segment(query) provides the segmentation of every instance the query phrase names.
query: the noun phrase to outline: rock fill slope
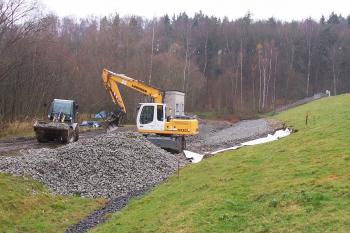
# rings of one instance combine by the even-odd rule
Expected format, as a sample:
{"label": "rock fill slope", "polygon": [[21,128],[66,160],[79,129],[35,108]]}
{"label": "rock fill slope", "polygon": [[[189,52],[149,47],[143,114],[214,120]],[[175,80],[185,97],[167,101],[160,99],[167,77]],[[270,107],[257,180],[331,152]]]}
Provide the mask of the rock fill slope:
{"label": "rock fill slope", "polygon": [[0,171],[23,176],[30,176],[44,183],[57,194],[69,194],[78,195],[86,197],[99,197],[114,198],[119,196],[126,195],[131,192],[148,189],[159,183],[171,175],[178,168],[178,160],[177,156],[169,153],[147,141],[143,136],[133,132],[120,132],[100,135],[92,138],[82,140],[54,149],[38,149],[26,151],[22,156],[4,157],[0,158]]}

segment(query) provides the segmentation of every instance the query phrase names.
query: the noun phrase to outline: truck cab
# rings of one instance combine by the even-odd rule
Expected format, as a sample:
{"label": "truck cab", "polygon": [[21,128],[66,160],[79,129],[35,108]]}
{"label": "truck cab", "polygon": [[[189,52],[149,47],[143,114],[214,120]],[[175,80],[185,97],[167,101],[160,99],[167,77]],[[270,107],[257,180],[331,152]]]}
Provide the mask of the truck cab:
{"label": "truck cab", "polygon": [[78,107],[77,103],[73,100],[54,99],[51,103],[49,108],[48,117],[50,121],[61,121],[66,122],[73,123],[77,121],[77,111]]}
{"label": "truck cab", "polygon": [[53,141],[55,140],[63,143],[67,143],[77,141],[79,137],[79,126],[77,122],[78,120],[78,111],[77,113],[78,105],[74,100],[54,99],[51,103],[49,108],[48,115],[48,121],[40,120],[36,121],[33,126],[36,136],[38,142],[42,142]]}

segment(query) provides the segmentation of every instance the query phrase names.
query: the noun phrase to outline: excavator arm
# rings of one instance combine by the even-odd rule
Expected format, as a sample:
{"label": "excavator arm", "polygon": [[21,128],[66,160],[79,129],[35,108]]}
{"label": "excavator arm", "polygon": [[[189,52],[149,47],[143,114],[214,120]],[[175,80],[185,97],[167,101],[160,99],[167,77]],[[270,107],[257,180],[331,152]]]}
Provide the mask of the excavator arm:
{"label": "excavator arm", "polygon": [[108,91],[114,103],[117,104],[122,112],[126,113],[126,109],[120,92],[118,86],[116,82],[111,79],[109,75],[107,70],[106,69],[106,73],[104,69],[103,75],[102,76],[105,87]]}
{"label": "excavator arm", "polygon": [[126,76],[123,74],[117,74],[113,72],[106,69],[104,69],[102,74],[102,78],[105,85],[105,86],[110,93],[114,102],[122,109],[125,111],[125,107],[118,87],[118,84],[122,84],[147,96],[149,96],[153,98],[153,102],[158,103],[162,103],[163,101],[164,92],[156,88],[139,81]]}
{"label": "excavator arm", "polygon": [[139,81],[126,76],[123,74],[117,74],[111,71],[104,69],[102,73],[102,79],[106,89],[107,89],[110,94],[113,101],[120,109],[120,113],[116,114],[109,120],[107,128],[113,129],[116,126],[118,126],[122,116],[126,114],[126,109],[124,104],[123,99],[119,90],[118,84],[121,84],[152,98],[155,103],[163,103],[164,92],[156,88]]}

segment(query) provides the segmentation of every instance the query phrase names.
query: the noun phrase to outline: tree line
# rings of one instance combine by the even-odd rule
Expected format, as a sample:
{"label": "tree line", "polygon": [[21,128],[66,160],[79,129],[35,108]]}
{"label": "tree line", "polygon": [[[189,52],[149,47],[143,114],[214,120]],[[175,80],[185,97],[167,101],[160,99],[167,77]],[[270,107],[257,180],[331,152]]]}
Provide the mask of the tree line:
{"label": "tree line", "polygon": [[[74,99],[79,103],[81,112],[95,112],[106,109],[110,110],[116,108],[102,84],[101,73],[103,68],[135,78],[165,90],[178,90],[186,92],[186,110],[192,112],[215,111],[222,114],[249,115],[270,111],[279,106],[327,90],[334,95],[350,91],[350,15],[346,18],[335,13],[316,21],[310,18],[300,21],[285,22],[272,18],[265,20],[253,20],[250,13],[236,20],[205,15],[200,11],[190,18],[186,13],[149,19],[137,16],[128,16],[122,17],[117,13],[104,17],[90,17],[77,20],[69,17],[61,18],[53,14],[42,15],[38,6],[25,0],[0,0],[0,120],[12,121],[41,116],[46,110],[45,105],[55,98]],[[122,92],[127,107],[129,120],[134,119],[138,103],[146,100],[144,96],[122,87]]]}

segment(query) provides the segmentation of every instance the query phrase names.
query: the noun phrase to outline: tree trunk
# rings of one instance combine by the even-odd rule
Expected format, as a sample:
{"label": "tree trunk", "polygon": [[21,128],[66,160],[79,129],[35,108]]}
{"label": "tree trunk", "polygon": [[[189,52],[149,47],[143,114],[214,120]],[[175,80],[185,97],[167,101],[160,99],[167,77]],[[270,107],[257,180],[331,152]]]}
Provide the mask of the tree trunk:
{"label": "tree trunk", "polygon": [[152,36],[151,47],[151,51],[150,64],[149,77],[148,84],[151,84],[152,75],[153,63],[154,46],[154,42],[155,30],[154,21],[153,23]]}
{"label": "tree trunk", "polygon": [[259,75],[259,105],[258,109],[259,111],[261,110],[262,100],[261,101],[262,97],[262,76],[261,61],[261,56],[259,51],[258,59]]}
{"label": "tree trunk", "polygon": [[241,38],[240,49],[240,104],[242,107],[243,103],[243,49],[242,40]]}
{"label": "tree trunk", "polygon": [[309,94],[309,86],[310,80],[311,64],[311,42],[309,42],[308,45],[308,61],[307,76],[306,92],[306,95],[308,98]]}

